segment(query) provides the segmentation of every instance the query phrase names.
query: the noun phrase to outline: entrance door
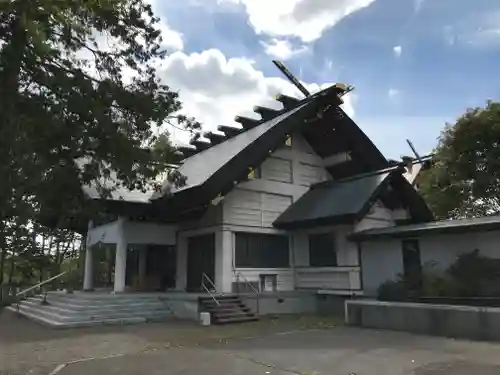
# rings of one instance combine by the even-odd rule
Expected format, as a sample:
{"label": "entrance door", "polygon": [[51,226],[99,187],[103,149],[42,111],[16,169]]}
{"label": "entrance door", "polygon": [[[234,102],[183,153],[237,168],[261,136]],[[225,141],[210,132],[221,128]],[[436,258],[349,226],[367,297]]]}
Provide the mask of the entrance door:
{"label": "entrance door", "polygon": [[175,246],[159,245],[148,245],[147,262],[147,274],[155,278],[156,280],[158,290],[164,291],[167,289],[175,288],[176,272],[176,250]]}
{"label": "entrance door", "polygon": [[417,290],[421,288],[422,284],[422,269],[420,253],[419,242],[415,238],[410,240],[403,240],[402,245],[403,265],[404,277],[406,282],[410,289]]}
{"label": "entrance door", "polygon": [[188,238],[187,270],[187,291],[202,291],[201,285],[202,279],[202,274],[204,273],[215,283],[214,275],[215,271],[215,234],[212,233],[207,235],[192,237]]}

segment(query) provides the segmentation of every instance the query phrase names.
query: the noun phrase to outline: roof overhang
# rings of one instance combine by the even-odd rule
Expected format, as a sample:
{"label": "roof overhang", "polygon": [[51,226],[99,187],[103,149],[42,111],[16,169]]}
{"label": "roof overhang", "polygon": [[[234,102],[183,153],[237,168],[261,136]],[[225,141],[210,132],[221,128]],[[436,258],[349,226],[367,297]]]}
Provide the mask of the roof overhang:
{"label": "roof overhang", "polygon": [[275,227],[282,229],[303,229],[320,226],[353,223],[362,218],[368,213],[381,191],[385,190],[391,181],[393,174],[401,173],[400,169],[394,170],[384,170],[373,173],[356,176],[339,181],[329,182],[313,185],[310,190],[283,212],[274,223]]}
{"label": "roof overhang", "polygon": [[360,242],[374,240],[412,238],[432,235],[473,233],[500,230],[500,216],[492,216],[494,217],[454,220],[444,220],[425,223],[399,226],[394,227],[373,229],[352,233],[348,238],[352,241]]}

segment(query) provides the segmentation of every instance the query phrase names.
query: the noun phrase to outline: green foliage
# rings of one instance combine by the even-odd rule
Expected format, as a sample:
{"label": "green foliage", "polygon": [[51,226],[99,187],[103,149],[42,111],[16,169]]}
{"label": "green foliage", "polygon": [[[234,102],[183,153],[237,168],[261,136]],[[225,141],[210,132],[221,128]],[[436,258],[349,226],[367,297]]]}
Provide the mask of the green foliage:
{"label": "green foliage", "polygon": [[436,262],[429,262],[423,265],[422,280],[422,287],[419,295],[426,296],[431,296],[435,297],[444,296],[444,297],[453,296],[457,295],[456,289],[455,282],[446,272],[443,274],[436,270]]}
{"label": "green foliage", "polygon": [[383,283],[379,286],[377,291],[378,299],[384,301],[403,301],[407,300],[408,296],[408,290],[404,281],[402,277],[398,276],[395,280],[388,280]]}
{"label": "green foliage", "polygon": [[437,218],[451,218],[474,217],[500,213],[500,104],[490,101],[485,108],[478,108],[470,109],[452,125],[448,124],[440,136],[438,145],[435,151],[434,167],[423,173],[419,180],[420,189],[429,206]]}
{"label": "green foliage", "polygon": [[460,255],[454,264],[452,264],[446,272],[455,281],[456,291],[457,295],[467,297],[479,297],[484,296],[493,297],[500,296],[500,260],[493,259],[480,255],[479,249],[472,252]]}
{"label": "green foliage", "polygon": [[[175,183],[182,183],[182,179],[174,172],[169,173],[167,165],[174,155],[166,132],[159,141],[156,126],[173,121],[175,126],[199,128],[199,123],[179,113],[181,106],[178,95],[160,80],[156,69],[167,52],[161,49],[162,40],[159,24],[149,4],[141,0],[8,0],[0,3],[0,177],[0,284],[5,275],[9,276],[9,264],[15,264],[15,271],[29,278],[37,277],[34,271],[47,262],[57,266],[62,260],[53,258],[55,251],[46,255],[33,240],[35,222],[47,223],[54,228],[68,227],[84,211],[94,211],[94,206],[84,202],[81,187],[116,172],[116,186],[146,190],[158,174],[166,172]],[[113,186],[101,191],[105,196]]]}
{"label": "green foliage", "polygon": [[[174,116],[182,108],[177,94],[159,80],[156,68],[167,53],[161,49],[161,34],[150,5],[141,0],[15,0],[0,2],[0,114],[0,161],[0,174],[4,177],[0,188],[0,212],[2,220],[17,216],[23,203],[53,210],[52,214],[64,217],[73,206],[82,208],[78,199],[81,184],[93,181],[116,170],[118,182],[128,188],[144,189],[157,174],[165,170],[165,166],[154,162],[154,154],[148,149],[157,141],[154,126],[174,117],[177,122],[189,126],[200,127],[197,123],[183,116]],[[84,158],[85,164],[79,169],[73,161]]]}

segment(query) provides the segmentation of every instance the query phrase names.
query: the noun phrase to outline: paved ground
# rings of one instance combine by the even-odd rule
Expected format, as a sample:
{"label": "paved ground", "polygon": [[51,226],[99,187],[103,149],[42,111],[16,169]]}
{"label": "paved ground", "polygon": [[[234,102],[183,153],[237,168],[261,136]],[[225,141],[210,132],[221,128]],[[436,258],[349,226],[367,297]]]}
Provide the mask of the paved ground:
{"label": "paved ground", "polygon": [[55,330],[44,327],[6,310],[0,317],[0,375],[15,375],[28,373],[33,375],[47,374],[59,364],[69,362],[116,355],[146,353],[178,347],[210,346],[227,340],[262,335],[268,333],[314,328],[327,328],[340,324],[341,320],[337,317],[330,318],[309,316],[301,317],[281,317],[277,319],[262,319],[258,322],[236,325],[202,327],[192,322],[173,322],[130,326],[98,327],[90,329]]}
{"label": "paved ground", "polygon": [[[193,374],[222,375],[226,374],[241,375],[269,374],[290,375],[349,375],[465,375],[476,374],[487,375],[500,374],[500,344],[463,341],[412,335],[403,333],[352,328],[339,326],[333,328],[331,322],[310,317],[299,320],[295,318],[282,319],[278,321],[266,320],[253,325],[239,325],[205,328],[183,323],[114,328],[107,328],[99,332],[90,330],[48,331],[23,320],[15,322],[16,317],[0,317],[0,374],[48,374],[57,367],[59,375],[115,374],[126,375],[149,374],[189,375]],[[32,336],[24,340],[11,329],[16,325],[24,332],[32,332]],[[311,328],[318,325],[324,328],[288,331],[293,328]],[[10,328],[3,332],[2,319]]]}

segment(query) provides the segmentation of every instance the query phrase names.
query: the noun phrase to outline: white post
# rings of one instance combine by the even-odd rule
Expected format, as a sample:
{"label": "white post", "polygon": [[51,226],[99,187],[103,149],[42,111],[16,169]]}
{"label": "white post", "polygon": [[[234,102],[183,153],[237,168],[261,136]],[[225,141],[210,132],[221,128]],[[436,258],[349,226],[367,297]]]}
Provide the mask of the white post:
{"label": "white post", "polygon": [[188,250],[187,246],[188,244],[187,239],[184,235],[179,235],[176,247],[176,285],[175,289],[178,291],[185,291],[187,286],[187,254]]}
{"label": "white post", "polygon": [[215,282],[218,293],[232,293],[233,262],[233,235],[231,231],[225,230],[218,230],[216,234],[215,272]]}
{"label": "white post", "polygon": [[125,218],[119,217],[117,225],[117,232],[118,236],[116,246],[115,268],[114,287],[114,293],[125,292],[126,274],[127,252],[127,242],[125,236],[125,232],[124,228],[125,222]]}
{"label": "white post", "polygon": [[88,229],[86,238],[85,251],[85,263],[84,272],[83,291],[89,291],[93,290],[93,250],[91,245],[89,245],[90,241],[90,230],[94,224],[91,219],[88,224]]}

